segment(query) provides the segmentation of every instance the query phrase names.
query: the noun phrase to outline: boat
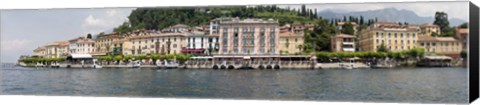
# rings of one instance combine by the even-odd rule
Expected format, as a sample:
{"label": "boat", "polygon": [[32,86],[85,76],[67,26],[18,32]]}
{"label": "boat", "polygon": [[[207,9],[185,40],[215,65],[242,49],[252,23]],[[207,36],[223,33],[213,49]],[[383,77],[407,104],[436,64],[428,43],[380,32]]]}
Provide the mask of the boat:
{"label": "boat", "polygon": [[98,68],[102,68],[102,66],[96,64],[96,59],[93,59],[93,66],[92,67],[96,69]]}
{"label": "boat", "polygon": [[132,67],[140,67],[141,66],[141,62],[139,61],[135,61]]}
{"label": "boat", "polygon": [[393,68],[394,66],[390,64],[375,64],[377,65],[373,65],[372,68]]}
{"label": "boat", "polygon": [[341,68],[346,69],[348,69],[349,70],[354,68],[353,64],[349,65],[341,65]]}
{"label": "boat", "polygon": [[159,68],[166,69],[173,69],[178,68],[179,64],[175,62],[169,62],[165,60],[161,63],[157,63],[157,65]]}

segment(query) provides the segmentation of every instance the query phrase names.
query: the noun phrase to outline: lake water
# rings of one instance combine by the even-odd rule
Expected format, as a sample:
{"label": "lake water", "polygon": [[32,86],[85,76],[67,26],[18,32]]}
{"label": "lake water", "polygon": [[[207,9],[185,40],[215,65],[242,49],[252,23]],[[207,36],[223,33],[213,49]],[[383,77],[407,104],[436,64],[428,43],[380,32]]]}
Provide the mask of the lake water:
{"label": "lake water", "polygon": [[346,70],[337,69],[325,70],[233,70],[229,71],[225,70],[164,70],[131,68],[127,69],[58,69],[47,68],[41,69],[16,67],[3,67],[0,71],[0,94],[5,95],[41,95],[64,96],[103,96],[126,97],[166,97],[199,98],[244,99],[287,100],[340,101],[383,102],[435,103],[468,103],[467,68],[407,68],[385,69],[368,69]]}

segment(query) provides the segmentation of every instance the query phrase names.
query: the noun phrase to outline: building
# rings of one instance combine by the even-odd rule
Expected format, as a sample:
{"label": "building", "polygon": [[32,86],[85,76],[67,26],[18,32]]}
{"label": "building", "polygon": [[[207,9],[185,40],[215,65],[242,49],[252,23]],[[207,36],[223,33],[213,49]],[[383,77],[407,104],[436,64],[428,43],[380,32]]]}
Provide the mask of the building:
{"label": "building", "polygon": [[[185,33],[147,33],[143,35],[133,36],[129,36],[127,42],[125,42],[124,46],[126,46],[125,44],[131,44],[131,48],[122,47],[126,50],[123,50],[124,54],[140,55],[157,54],[171,54],[180,53],[182,49],[186,48],[186,37]],[[127,50],[127,49],[131,49],[132,50]]]}
{"label": "building", "polygon": [[426,52],[430,52],[434,53],[443,54],[449,56],[459,57],[459,55],[462,50],[462,42],[453,38],[454,37],[438,37],[424,36],[420,36],[418,40],[418,47],[420,48],[424,48]]}
{"label": "building", "polygon": [[361,32],[360,31],[359,42],[360,50],[363,51],[377,51],[378,47],[379,49],[381,45],[384,45],[390,51],[394,51],[394,52],[398,51],[407,50],[413,48],[415,48],[417,44],[418,34],[421,30],[418,28],[412,27],[408,27],[408,26],[390,22],[376,22]]}
{"label": "building", "polygon": [[32,56],[45,57],[46,57],[47,52],[45,47],[39,47],[35,49],[34,48]]}
{"label": "building", "polygon": [[94,46],[95,46],[94,52],[91,53],[92,55],[97,56],[101,56],[106,55],[113,54],[113,48],[114,48],[112,44],[113,41],[120,40],[124,38],[125,37],[117,35],[115,32],[113,33],[101,35],[98,35],[96,39],[95,40]]}
{"label": "building", "polygon": [[267,20],[257,19],[244,19],[246,20],[241,20],[223,21],[218,24],[219,32],[219,50],[218,54],[279,54],[279,41],[278,43],[279,35],[279,22],[272,19]]}
{"label": "building", "polygon": [[93,39],[89,39],[84,37],[77,37],[79,38],[72,39],[68,41],[69,43],[69,54],[89,54],[95,50],[95,41]]}
{"label": "building", "polygon": [[53,42],[49,43],[45,46],[46,52],[46,56],[44,57],[49,58],[66,58],[68,55],[68,51],[69,43],[65,41],[60,41],[62,42]]}
{"label": "building", "polygon": [[295,23],[297,24],[293,24],[290,26],[290,30],[294,33],[303,33],[306,28],[305,26],[299,23]]}
{"label": "building", "polygon": [[304,25],[306,29],[310,31],[314,31],[315,25],[311,23],[308,23]]}
{"label": "building", "polygon": [[183,24],[178,24],[173,26],[172,26],[162,29],[162,31],[160,32],[165,33],[177,33],[188,32],[192,29],[187,25]]}
{"label": "building", "polygon": [[432,24],[420,24],[422,25],[418,25],[421,31],[419,34],[421,36],[432,36],[432,34],[440,35],[441,33],[440,27],[436,25]]}
{"label": "building", "polygon": [[330,41],[331,47],[332,52],[355,52],[356,45],[355,44],[355,38],[357,38],[353,35],[345,34],[337,34],[331,38],[331,43]]}
{"label": "building", "polygon": [[301,53],[303,48],[304,40],[304,34],[303,32],[299,33],[287,32],[281,32],[279,36],[279,49],[281,54],[292,54]]}
{"label": "building", "polygon": [[469,32],[468,28],[458,28],[457,27],[456,32],[455,38],[460,41],[462,42],[462,47],[463,49],[467,49],[468,43],[468,36]]}
{"label": "building", "polygon": [[132,46],[131,42],[127,41],[130,39],[128,38],[122,38],[124,39],[121,39],[113,41],[112,40],[113,50],[112,54],[115,55],[133,55],[128,52],[132,50]]}
{"label": "building", "polygon": [[192,32],[187,34],[186,37],[187,41],[187,45],[186,49],[184,49],[183,48],[182,53],[203,54],[206,50],[209,53],[211,53],[217,50],[218,50],[218,41],[219,39],[217,35],[204,35],[206,34],[200,31],[195,31],[197,32]]}
{"label": "building", "polygon": [[227,21],[240,20],[238,17],[233,18],[229,17],[224,17],[220,18],[217,18],[210,21],[210,27],[209,32],[210,30],[209,35],[218,34],[219,34],[219,28],[218,28],[220,23],[224,21]]}
{"label": "building", "polygon": [[353,26],[354,34],[355,36],[357,34],[359,29],[359,25],[355,22],[337,22],[337,28],[338,30],[342,30],[344,25],[349,23]]}

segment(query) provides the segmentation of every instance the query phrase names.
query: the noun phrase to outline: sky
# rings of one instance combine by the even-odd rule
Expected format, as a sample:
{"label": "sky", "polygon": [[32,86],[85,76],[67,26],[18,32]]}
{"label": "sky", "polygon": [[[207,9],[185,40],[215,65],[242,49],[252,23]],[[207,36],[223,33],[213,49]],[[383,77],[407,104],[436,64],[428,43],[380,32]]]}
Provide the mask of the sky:
{"label": "sky", "polygon": [[127,16],[130,14],[133,8],[104,8],[98,9],[54,9],[22,10],[1,10],[0,15],[1,55],[1,62],[16,62],[20,55],[30,55],[33,53],[33,49],[46,44],[49,42],[62,41],[66,41],[78,37],[87,35],[88,33],[97,34],[101,32],[110,30],[128,20]]}
{"label": "sky", "polygon": [[[469,10],[468,6],[468,2],[455,2],[457,1],[451,2],[445,1],[443,2],[420,2],[410,3],[406,2],[402,3],[350,3],[323,4],[314,4],[306,5],[307,8],[317,8],[317,11],[334,10],[335,13],[335,11],[342,12],[351,12],[362,11],[375,10],[387,8],[395,8],[401,10],[403,9],[412,11],[418,15],[424,17],[434,17],[435,12],[438,11],[442,11],[447,13],[449,18],[449,19],[454,18],[462,19],[463,20],[468,21],[469,17],[468,16]],[[300,8],[300,5],[277,5],[281,7]]]}
{"label": "sky", "polygon": [[[31,55],[34,49],[40,46],[47,44],[48,42],[65,41],[81,36],[85,36],[89,33],[96,34],[100,32],[111,30],[129,19],[127,17],[134,8],[97,8],[93,9],[57,9],[5,10],[0,11],[0,25],[1,47],[1,62],[15,62],[22,55]],[[421,16],[428,17],[432,17],[436,11],[443,11],[449,14],[449,18],[457,18],[468,21],[468,2],[421,2],[419,3],[377,3],[355,4],[323,4],[307,5],[306,8],[317,8],[318,11],[328,10],[328,9],[345,12],[374,10],[388,8],[393,8],[410,10]],[[283,7],[297,8],[301,5],[277,5]]]}

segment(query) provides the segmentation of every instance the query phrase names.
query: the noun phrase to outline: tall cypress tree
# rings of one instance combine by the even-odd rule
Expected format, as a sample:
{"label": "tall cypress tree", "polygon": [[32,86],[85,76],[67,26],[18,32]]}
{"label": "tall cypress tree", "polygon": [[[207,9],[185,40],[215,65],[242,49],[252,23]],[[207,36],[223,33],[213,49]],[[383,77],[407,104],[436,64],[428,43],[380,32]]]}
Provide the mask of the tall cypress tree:
{"label": "tall cypress tree", "polygon": [[359,24],[363,25],[364,24],[364,20],[363,16],[360,16]]}

